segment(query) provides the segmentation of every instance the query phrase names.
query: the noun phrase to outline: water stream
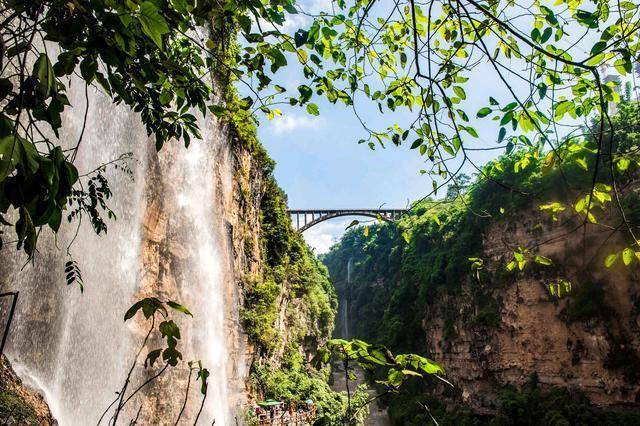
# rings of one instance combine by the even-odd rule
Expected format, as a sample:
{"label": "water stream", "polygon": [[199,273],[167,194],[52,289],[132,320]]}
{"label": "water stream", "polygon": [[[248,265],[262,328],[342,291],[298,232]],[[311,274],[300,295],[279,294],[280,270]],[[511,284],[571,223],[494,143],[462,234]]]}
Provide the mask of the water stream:
{"label": "water stream", "polygon": [[[224,286],[215,208],[213,171],[215,146],[224,142],[222,134],[212,122],[202,122],[204,140],[195,142],[187,151],[182,147],[170,150],[158,160],[155,153],[147,148],[151,142],[136,114],[123,107],[117,107],[91,87],[87,93],[90,106],[83,140],[78,154],[77,165],[81,174],[131,151],[136,161],[130,164],[134,178],[110,166],[105,173],[114,194],[109,204],[118,217],[116,221],[109,220],[107,235],[96,236],[85,219],[69,251],[81,268],[85,286],[84,294],[74,285],[66,287],[64,277],[66,245],[75,237],[77,222],[64,223],[56,241],[48,231],[41,234],[38,245],[40,251],[33,264],[25,265],[25,257],[7,247],[2,250],[0,261],[0,287],[3,291],[18,290],[20,294],[17,311],[10,332],[7,354],[27,381],[41,388],[55,417],[62,426],[94,424],[120,387],[140,341],[140,323],[123,321],[123,313],[139,296],[158,292],[161,298],[175,300],[187,305],[194,315],[194,319],[185,319],[179,324],[189,324],[183,332],[182,342],[185,361],[200,359],[211,374],[210,386],[202,418],[223,425],[228,424],[227,365],[224,295]],[[149,272],[143,268],[148,257],[144,219],[148,216],[150,192],[157,191],[158,186],[164,188],[162,215],[171,219],[166,222],[175,228],[173,239],[182,247],[180,265],[173,288],[163,288],[165,281],[149,282]],[[76,142],[84,122],[85,86],[73,80],[68,91],[73,108],[66,114],[61,139]],[[155,412],[172,413],[179,411],[179,407],[150,408],[147,418],[153,419]],[[159,160],[163,173],[149,181],[150,166]],[[182,394],[181,383],[164,385],[165,392]],[[158,243],[159,249],[169,252],[166,238]],[[199,404],[193,396],[195,410]],[[157,419],[159,424],[170,421]]]}

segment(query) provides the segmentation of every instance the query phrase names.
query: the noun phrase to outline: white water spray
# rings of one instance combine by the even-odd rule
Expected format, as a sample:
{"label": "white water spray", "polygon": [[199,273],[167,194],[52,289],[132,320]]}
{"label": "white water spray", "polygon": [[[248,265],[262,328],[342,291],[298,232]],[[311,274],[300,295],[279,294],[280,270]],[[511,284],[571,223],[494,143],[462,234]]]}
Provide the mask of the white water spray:
{"label": "white water spray", "polygon": [[[123,313],[145,290],[140,288],[145,272],[141,267],[144,259],[142,220],[144,216],[145,178],[147,171],[146,145],[151,143],[137,115],[124,106],[118,107],[91,87],[88,91],[89,110],[83,139],[76,162],[82,175],[128,151],[139,161],[132,165],[134,179],[110,167],[105,174],[115,195],[108,203],[118,216],[116,221],[107,221],[108,234],[96,236],[85,219],[71,248],[71,253],[80,266],[85,284],[84,294],[75,286],[66,287],[64,283],[65,248],[76,234],[75,222],[64,224],[56,242],[49,232],[44,232],[38,243],[40,252],[34,263],[23,270],[24,257],[5,248],[2,252],[2,289],[21,291],[18,307],[10,333],[8,354],[16,368],[42,389],[55,417],[61,426],[95,424],[122,384],[139,342],[140,331],[134,323],[124,324]],[[162,160],[171,165],[173,182],[164,182],[176,191],[175,202],[166,204],[167,212],[176,220],[190,222],[179,228],[190,235],[182,235],[180,240],[187,241],[187,256],[182,267],[180,291],[176,296],[160,287],[159,292],[186,305],[195,314],[188,329],[183,331],[184,361],[200,359],[211,374],[209,390],[201,420],[223,425],[228,424],[224,287],[214,204],[213,145],[222,143],[221,134],[202,123],[204,140],[194,142],[190,148],[175,150],[175,158]],[[84,121],[85,89],[78,81],[72,81],[68,94],[74,108],[65,115],[61,139],[76,142]],[[180,387],[168,385],[164,392],[184,394]],[[179,406],[169,409],[179,411]]]}

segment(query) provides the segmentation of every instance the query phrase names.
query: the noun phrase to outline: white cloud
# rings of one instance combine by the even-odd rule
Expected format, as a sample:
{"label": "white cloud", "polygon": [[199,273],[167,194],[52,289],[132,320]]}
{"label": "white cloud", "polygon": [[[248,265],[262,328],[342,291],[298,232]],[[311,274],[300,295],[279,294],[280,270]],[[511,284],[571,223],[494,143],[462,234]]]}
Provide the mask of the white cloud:
{"label": "white cloud", "polygon": [[280,134],[290,133],[299,129],[308,129],[317,127],[321,123],[321,119],[318,117],[313,117],[311,116],[292,113],[281,116],[276,116],[269,124],[275,133]]}
{"label": "white cloud", "polygon": [[277,26],[266,20],[262,18],[259,18],[260,27],[261,27],[263,31],[271,31],[276,29],[283,33],[291,35],[300,28],[304,28],[311,23],[311,19],[305,15],[297,14],[287,14],[287,18],[282,25]]}
{"label": "white cloud", "polygon": [[314,226],[303,233],[304,239],[314,250],[316,254],[319,254],[328,252],[331,246],[337,242],[344,233],[347,226],[348,226],[352,219],[341,220],[337,219],[333,219]]}
{"label": "white cloud", "polygon": [[332,6],[333,0],[307,0],[301,2],[302,6],[306,10],[310,13],[315,14],[322,12],[331,13],[333,10]]}
{"label": "white cloud", "polygon": [[[313,18],[300,13],[301,14],[287,14],[285,22],[281,25],[277,26],[277,29],[283,33],[291,35],[299,29],[304,28],[311,24]],[[332,0],[302,0],[299,4],[304,12],[314,15],[320,14],[322,12],[330,13],[333,11]],[[272,30],[276,29],[276,26],[262,18],[259,18],[260,27],[264,30]]]}

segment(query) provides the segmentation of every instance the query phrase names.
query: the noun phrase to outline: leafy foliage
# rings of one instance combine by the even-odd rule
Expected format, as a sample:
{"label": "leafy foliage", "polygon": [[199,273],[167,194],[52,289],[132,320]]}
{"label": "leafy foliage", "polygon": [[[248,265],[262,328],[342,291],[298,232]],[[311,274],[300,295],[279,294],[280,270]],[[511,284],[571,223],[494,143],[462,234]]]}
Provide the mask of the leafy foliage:
{"label": "leafy foliage", "polygon": [[84,288],[84,284],[82,278],[81,272],[78,266],[77,262],[72,259],[65,263],[65,267],[64,271],[66,275],[65,276],[66,281],[67,285],[72,285],[75,281],[79,286],[82,293]]}
{"label": "leafy foliage", "polygon": [[[317,408],[317,413],[315,425],[324,426],[339,424],[344,420],[347,408],[347,395],[343,392],[336,392],[331,389],[328,383],[328,369],[317,370],[305,363],[303,357],[299,354],[299,349],[294,343],[287,348],[281,367],[268,363],[262,366],[253,365],[250,377],[250,384],[262,397],[284,401],[303,402],[309,399],[313,401]],[[363,389],[358,389],[352,396],[354,403],[363,404],[367,399],[367,395]]]}
{"label": "leafy foliage", "polygon": [[[432,308],[444,316],[443,347],[456,335],[455,323],[461,322],[474,329],[500,326],[500,288],[509,285],[518,274],[530,274],[547,282],[550,300],[565,299],[565,307],[559,316],[566,321],[587,323],[607,319],[612,312],[605,302],[603,287],[585,270],[575,277],[564,277],[562,265],[552,259],[538,254],[539,245],[515,247],[510,256],[488,262],[482,246],[488,226],[498,220],[507,223],[526,220],[526,227],[534,236],[540,219],[547,228],[561,230],[562,236],[589,220],[583,212],[577,212],[567,200],[582,199],[581,192],[591,184],[590,172],[579,166],[564,169],[564,176],[569,175],[576,186],[570,192],[559,185],[563,175],[548,165],[545,155],[533,155],[531,150],[517,150],[488,164],[472,184],[466,188],[464,197],[440,200],[425,200],[415,203],[408,215],[394,223],[371,226],[367,235],[360,229],[351,229],[322,259],[328,268],[340,298],[349,301],[350,328],[354,336],[390,346],[393,350],[424,352],[424,317]],[[430,419],[430,413],[419,404],[431,407],[431,403],[417,394],[430,392],[428,387],[417,386],[411,391],[390,397],[391,411],[397,410],[397,421],[403,424],[422,424]],[[605,197],[603,208],[594,200],[592,211],[598,222],[593,227],[620,227],[623,220]],[[620,114],[613,117],[619,127],[633,129],[639,119],[628,110],[637,110],[637,104],[625,104]],[[566,152],[582,157],[590,164],[596,161],[592,138],[575,145]],[[637,182],[634,177],[620,179],[627,189],[621,196],[621,203],[635,203]],[[612,369],[635,364],[635,353],[615,357],[624,352],[616,349],[610,356]],[[628,151],[629,167],[636,168],[637,154]],[[640,225],[635,216],[627,219],[633,231]],[[608,253],[599,252],[592,262],[604,262]],[[351,259],[351,283],[346,282],[346,268]],[[638,146],[638,138],[632,138],[629,146]],[[530,162],[523,170],[520,165],[525,158]],[[449,307],[451,299],[459,301],[453,309]],[[471,415],[469,425],[480,420]],[[630,140],[621,130],[621,140]],[[411,415],[420,420],[410,423]],[[610,182],[605,175],[603,186]]]}
{"label": "leafy foliage", "polygon": [[126,321],[132,318],[140,311],[146,320],[152,319],[151,332],[155,323],[157,314],[162,320],[158,325],[157,330],[166,342],[166,348],[155,349],[149,352],[143,365],[152,367],[158,358],[162,355],[162,360],[169,365],[175,367],[182,358],[182,353],[177,350],[178,341],[181,337],[179,328],[175,322],[168,317],[168,311],[164,304],[177,312],[190,316],[192,316],[188,309],[178,303],[171,301],[165,303],[154,297],[147,297],[133,304],[127,311],[124,316],[124,320]]}
{"label": "leafy foliage", "polygon": [[[331,334],[336,306],[335,291],[328,277],[326,269],[314,256],[299,233],[293,229],[287,212],[286,197],[273,178],[273,162],[263,153],[262,173],[264,188],[260,204],[261,244],[261,251],[264,261],[264,270],[261,276],[245,276],[245,298],[241,316],[245,330],[248,334],[265,352],[270,353],[282,345],[278,330],[274,329],[279,310],[279,302],[282,298],[292,301],[303,311],[300,319],[292,314],[288,315],[288,328],[295,330],[300,344],[305,337],[311,337],[317,341],[321,341]],[[255,140],[252,146],[260,149],[259,143]]]}
{"label": "leafy foliage", "polygon": [[411,408],[417,406],[429,407],[431,414],[437,419],[439,424],[444,426],[455,425],[485,425],[498,426],[521,425],[568,425],[572,424],[591,425],[632,425],[638,423],[639,415],[637,410],[620,408],[604,408],[593,406],[581,392],[553,387],[543,387],[537,383],[537,375],[533,374],[528,384],[521,391],[509,386],[499,393],[496,403],[496,413],[492,415],[478,415],[463,406],[447,407],[424,392],[408,392],[391,401],[389,409],[391,416],[396,423],[411,426],[428,424],[430,418],[425,410],[417,411]]}
{"label": "leafy foliage", "polygon": [[[440,200],[425,200],[414,204],[409,214],[395,224],[381,224],[370,227],[367,237],[360,229],[349,229],[341,242],[322,258],[328,267],[340,296],[349,298],[351,320],[356,335],[370,341],[387,344],[395,350],[416,351],[415,342],[421,341],[422,316],[428,306],[445,294],[459,296],[464,284],[473,279],[478,282],[471,297],[475,313],[467,319],[478,326],[497,325],[496,309],[499,302],[487,296],[487,291],[507,283],[517,274],[525,270],[551,270],[562,267],[549,258],[537,254],[538,246],[514,248],[512,257],[491,268],[484,264],[481,244],[485,230],[495,220],[520,221],[519,212],[530,207],[533,199],[539,211],[550,218],[547,225],[571,231],[580,228],[588,219],[587,214],[572,206],[570,200],[583,200],[581,193],[592,183],[590,172],[577,165],[559,170],[549,165],[547,156],[528,149],[521,149],[488,163],[481,171],[475,182],[466,188],[464,197]],[[624,141],[629,170],[637,170],[637,155],[634,151],[640,142],[635,135],[638,107],[636,103],[626,103],[613,119],[619,129],[630,129],[631,136],[620,130],[620,140]],[[581,295],[589,288],[587,280],[573,287],[569,277],[556,277],[548,282],[550,294],[554,297],[563,297],[578,290],[570,309],[581,310]],[[590,212],[599,222],[593,226],[623,228],[625,223],[607,198],[591,203]],[[595,162],[594,139],[564,144],[565,154],[583,158],[590,166]],[[637,185],[632,174],[619,180],[627,188],[620,198],[623,204],[633,205],[637,197],[635,189]],[[586,296],[583,309],[596,312],[600,308],[588,308],[603,298]],[[615,255],[622,259],[627,252],[627,263],[636,258],[632,248],[626,247]],[[347,264],[351,257],[354,262],[350,287],[345,281]],[[627,216],[627,222],[634,231],[640,223],[636,216]],[[570,190],[564,189],[561,183],[566,177],[576,185]],[[529,163],[525,168],[516,170],[525,158]],[[610,179],[603,175],[603,185],[609,185]],[[627,235],[628,244],[634,245],[633,239]],[[604,255],[600,261],[605,262],[611,257]],[[529,231],[535,232],[535,222]],[[594,197],[600,196],[596,188]]]}

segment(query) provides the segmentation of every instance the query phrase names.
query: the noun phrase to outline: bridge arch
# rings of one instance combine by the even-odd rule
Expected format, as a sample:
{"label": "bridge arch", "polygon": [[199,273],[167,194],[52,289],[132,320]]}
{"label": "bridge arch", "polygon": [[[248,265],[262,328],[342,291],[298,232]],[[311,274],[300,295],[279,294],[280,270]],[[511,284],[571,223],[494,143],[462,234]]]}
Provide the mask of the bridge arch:
{"label": "bridge arch", "polygon": [[392,222],[399,218],[402,214],[406,213],[407,209],[326,209],[322,210],[288,210],[294,226],[299,232],[303,232],[320,223],[337,217],[352,216],[370,217],[375,219],[380,218],[385,221]]}

